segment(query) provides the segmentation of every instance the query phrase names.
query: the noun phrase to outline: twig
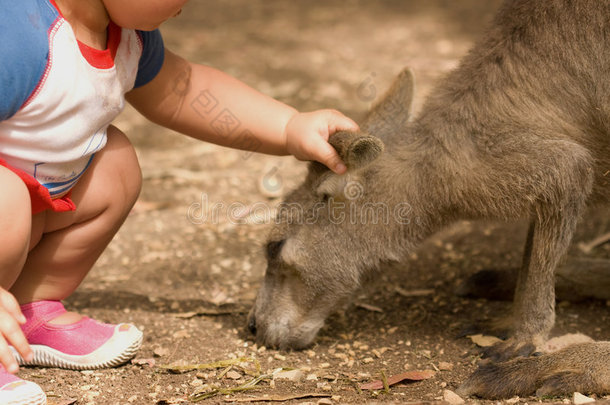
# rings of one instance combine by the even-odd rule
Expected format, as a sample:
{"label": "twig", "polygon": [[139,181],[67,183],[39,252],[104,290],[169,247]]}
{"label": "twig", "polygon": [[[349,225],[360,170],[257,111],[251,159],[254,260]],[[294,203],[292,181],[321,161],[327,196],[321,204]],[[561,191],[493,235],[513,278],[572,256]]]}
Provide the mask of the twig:
{"label": "twig", "polygon": [[599,236],[588,242],[582,242],[578,244],[579,249],[584,253],[586,254],[590,253],[593,249],[604,244],[608,242],[610,242],[610,232]]}
{"label": "twig", "polygon": [[390,392],[390,388],[387,377],[385,372],[386,371],[382,369],[380,372],[381,376],[381,380],[383,384],[383,393],[385,394],[389,394]]}
{"label": "twig", "polygon": [[273,378],[274,375],[283,370],[282,368],[277,368],[272,373],[268,374],[261,375],[239,386],[231,388],[217,388],[210,391],[199,391],[191,394],[190,399],[193,402],[198,402],[202,400],[207,399],[219,395],[230,395],[236,393],[254,389],[259,388],[255,386],[265,379]]}
{"label": "twig", "polygon": [[225,402],[235,402],[239,403],[244,402],[284,402],[292,400],[302,399],[309,398],[327,398],[332,396],[331,394],[319,393],[302,393],[304,394],[299,394],[280,396],[250,397],[252,398],[225,398]]}
{"label": "twig", "polygon": [[216,362],[210,363],[197,364],[185,365],[178,365],[174,366],[170,365],[160,365],[159,368],[172,372],[177,373],[181,373],[194,370],[213,369],[224,368],[235,365],[238,365],[242,363],[257,363],[257,360],[252,358],[245,358],[241,358],[222,360]]}

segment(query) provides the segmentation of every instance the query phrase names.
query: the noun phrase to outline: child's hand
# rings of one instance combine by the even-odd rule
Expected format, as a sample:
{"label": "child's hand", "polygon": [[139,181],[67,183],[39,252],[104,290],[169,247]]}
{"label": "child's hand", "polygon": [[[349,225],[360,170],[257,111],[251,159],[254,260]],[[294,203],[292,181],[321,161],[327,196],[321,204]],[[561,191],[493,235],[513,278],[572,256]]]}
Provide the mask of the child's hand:
{"label": "child's hand", "polygon": [[19,325],[25,323],[26,319],[22,313],[16,300],[10,292],[0,288],[0,361],[5,367],[8,372],[15,373],[18,369],[18,365],[11,352],[8,345],[12,345],[23,358],[27,360],[31,360],[33,354],[29,345]]}
{"label": "child's hand", "polygon": [[314,160],[324,164],[329,168],[335,172],[341,174],[346,171],[346,166],[341,160],[334,148],[328,142],[329,136],[338,131],[343,130],[357,131],[359,126],[356,123],[339,112],[334,110],[319,110],[314,112],[304,113],[297,113],[291,117],[286,126],[285,131],[286,146],[289,153],[293,155],[300,160]]}

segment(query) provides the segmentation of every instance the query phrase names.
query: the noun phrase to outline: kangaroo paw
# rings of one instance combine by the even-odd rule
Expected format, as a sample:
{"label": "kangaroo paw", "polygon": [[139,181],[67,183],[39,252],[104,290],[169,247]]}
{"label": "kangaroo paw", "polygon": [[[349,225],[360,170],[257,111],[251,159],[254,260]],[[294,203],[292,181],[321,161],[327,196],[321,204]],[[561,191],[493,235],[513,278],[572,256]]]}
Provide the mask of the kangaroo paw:
{"label": "kangaroo paw", "polygon": [[540,388],[536,391],[536,395],[540,397],[568,395],[574,392],[585,392],[583,393],[595,392],[595,384],[590,375],[585,372],[579,372],[565,371],[550,376],[544,380]]}
{"label": "kangaroo paw", "polygon": [[502,363],[490,363],[480,366],[458,390],[458,394],[462,396],[477,396],[489,399],[509,398],[516,395],[521,396],[529,396],[535,394],[539,396],[557,396],[569,394],[577,391],[583,393],[603,395],[610,392],[610,342],[595,342],[589,343],[576,344],[555,352],[534,357],[518,358]]}
{"label": "kangaroo paw", "polygon": [[532,359],[527,358],[514,360],[506,363],[488,363],[481,366],[458,388],[457,392],[461,397],[475,396],[487,399],[496,399],[509,398],[516,395],[525,396],[533,394],[536,389],[536,376],[529,373],[522,372],[522,370],[531,368],[527,363]]}

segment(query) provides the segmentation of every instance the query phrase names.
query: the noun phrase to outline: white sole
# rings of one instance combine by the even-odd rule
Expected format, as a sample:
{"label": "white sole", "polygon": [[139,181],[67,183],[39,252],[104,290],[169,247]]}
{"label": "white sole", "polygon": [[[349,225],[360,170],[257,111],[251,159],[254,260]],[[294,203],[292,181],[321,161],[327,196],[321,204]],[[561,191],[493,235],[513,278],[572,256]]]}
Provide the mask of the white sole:
{"label": "white sole", "polygon": [[[0,388],[0,403],[4,405],[43,405],[47,403],[46,395],[38,385],[29,381],[22,380],[7,384]],[[10,384],[15,386],[13,388],[9,388]]]}
{"label": "white sole", "polygon": [[133,358],[141,346],[143,335],[137,328],[133,327],[128,331],[122,332],[115,331],[115,334],[106,342],[102,346],[91,353],[84,355],[72,355],[64,353],[45,345],[30,345],[34,355],[32,361],[26,361],[11,347],[13,354],[19,365],[50,367],[77,370],[82,370],[106,368],[114,367],[124,363]]}

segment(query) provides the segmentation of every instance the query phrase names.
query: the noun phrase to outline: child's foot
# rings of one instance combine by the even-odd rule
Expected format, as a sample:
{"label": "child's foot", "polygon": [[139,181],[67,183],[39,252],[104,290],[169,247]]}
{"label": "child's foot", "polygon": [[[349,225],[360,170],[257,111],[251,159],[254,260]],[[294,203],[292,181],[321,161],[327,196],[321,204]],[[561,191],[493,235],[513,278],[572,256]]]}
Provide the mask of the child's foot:
{"label": "child's foot", "polygon": [[28,321],[21,327],[35,355],[32,361],[26,362],[16,351],[12,351],[20,365],[28,365],[54,367],[83,370],[103,368],[116,366],[124,363],[133,357],[141,346],[142,334],[135,326],[128,324],[121,324],[115,325],[98,322],[87,317],[83,317],[74,323],[67,324],[50,322],[66,312],[62,303],[58,301],[39,301],[24,305],[20,308]]}
{"label": "child's foot", "polygon": [[29,381],[23,380],[16,376],[6,371],[4,367],[0,366],[0,404],[7,405],[41,405],[47,403],[46,396],[41,387],[34,383]]}

